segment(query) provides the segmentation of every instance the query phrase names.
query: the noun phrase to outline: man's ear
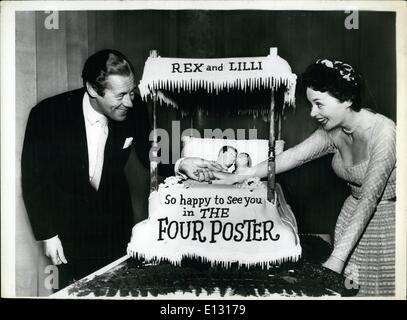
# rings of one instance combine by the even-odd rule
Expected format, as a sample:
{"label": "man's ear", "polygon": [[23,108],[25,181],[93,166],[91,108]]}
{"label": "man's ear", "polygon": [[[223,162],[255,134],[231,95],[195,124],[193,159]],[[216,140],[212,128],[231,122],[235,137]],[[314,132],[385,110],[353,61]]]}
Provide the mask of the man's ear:
{"label": "man's ear", "polygon": [[95,97],[100,95],[96,92],[96,91],[94,87],[88,82],[86,82],[86,88],[88,93],[91,98],[97,98]]}

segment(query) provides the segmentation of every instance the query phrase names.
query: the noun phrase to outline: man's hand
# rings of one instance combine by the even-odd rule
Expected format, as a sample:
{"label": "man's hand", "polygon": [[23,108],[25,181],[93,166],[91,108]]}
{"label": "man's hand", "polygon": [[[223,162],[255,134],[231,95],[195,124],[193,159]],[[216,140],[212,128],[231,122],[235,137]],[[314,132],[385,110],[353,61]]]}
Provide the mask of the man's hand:
{"label": "man's hand", "polygon": [[53,264],[54,265],[67,264],[67,261],[64,255],[63,247],[61,242],[58,236],[57,236],[50,239],[44,241],[44,251],[46,256],[50,258]]}
{"label": "man's hand", "polygon": [[180,172],[186,175],[191,179],[208,182],[215,179],[213,172],[227,171],[226,167],[220,164],[215,161],[210,161],[195,157],[187,157],[180,162],[179,168],[179,172]]}

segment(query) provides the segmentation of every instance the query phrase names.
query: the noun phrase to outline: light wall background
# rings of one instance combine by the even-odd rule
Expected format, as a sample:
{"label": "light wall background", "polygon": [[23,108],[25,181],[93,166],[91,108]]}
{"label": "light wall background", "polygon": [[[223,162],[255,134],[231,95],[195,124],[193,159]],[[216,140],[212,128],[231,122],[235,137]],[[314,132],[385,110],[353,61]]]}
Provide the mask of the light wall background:
{"label": "light wall background", "polygon": [[[348,62],[357,68],[368,82],[368,105],[396,121],[395,17],[394,13],[359,12],[359,30],[347,30],[344,26],[345,12],[314,12],[294,11],[290,12],[250,11],[155,11],[73,11],[59,12],[59,29],[46,30],[44,23],[49,13],[39,12],[16,12],[16,158],[18,162],[16,169],[16,294],[20,296],[43,296],[51,293],[44,288],[44,268],[48,263],[33,236],[22,199],[20,177],[20,161],[26,123],[30,109],[41,99],[69,90],[81,87],[81,70],[87,57],[100,49],[113,48],[123,52],[134,64],[137,79],[141,78],[143,65],[151,49],[157,49],[162,56],[209,58],[216,57],[261,56],[267,55],[270,47],[278,47],[279,55],[289,62],[295,74],[300,74],[312,62],[318,58],[329,57]],[[325,158],[281,176],[280,181],[283,185],[287,198],[297,216],[301,231],[305,233],[328,233],[332,231],[343,200],[347,193],[345,184],[335,177],[330,168],[330,157]],[[149,174],[140,164],[133,153],[126,169],[132,196],[135,223],[147,217],[147,203]],[[283,136],[288,147],[300,142],[316,128],[308,115],[310,110],[300,89],[297,95],[297,111],[288,114],[283,126]],[[197,128],[257,128],[259,138],[267,138],[268,126],[263,120],[248,117],[221,119],[195,116],[192,120]],[[178,119],[176,112],[164,110],[159,113],[159,127],[170,129],[172,120]],[[191,119],[186,119],[181,123],[184,128],[190,127]]]}

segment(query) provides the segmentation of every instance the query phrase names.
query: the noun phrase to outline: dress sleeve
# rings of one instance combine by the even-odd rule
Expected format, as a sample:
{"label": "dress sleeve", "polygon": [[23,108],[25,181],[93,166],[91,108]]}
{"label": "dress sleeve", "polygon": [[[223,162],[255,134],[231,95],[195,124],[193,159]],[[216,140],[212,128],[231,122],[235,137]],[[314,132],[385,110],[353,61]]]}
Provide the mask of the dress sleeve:
{"label": "dress sleeve", "polygon": [[373,135],[372,145],[370,151],[370,158],[366,174],[361,187],[361,196],[348,223],[345,227],[341,237],[337,241],[334,249],[332,253],[333,256],[343,261],[346,261],[350,253],[356,245],[363,233],[370,219],[374,213],[382,195],[391,174],[396,165],[396,126],[392,121],[391,125],[385,125],[380,131]]}
{"label": "dress sleeve", "polygon": [[312,135],[302,142],[295,146],[285,151],[276,157],[276,169],[277,173],[281,173],[292,169],[313,160],[335,151],[335,146],[333,140],[328,132],[323,129],[317,129]]}

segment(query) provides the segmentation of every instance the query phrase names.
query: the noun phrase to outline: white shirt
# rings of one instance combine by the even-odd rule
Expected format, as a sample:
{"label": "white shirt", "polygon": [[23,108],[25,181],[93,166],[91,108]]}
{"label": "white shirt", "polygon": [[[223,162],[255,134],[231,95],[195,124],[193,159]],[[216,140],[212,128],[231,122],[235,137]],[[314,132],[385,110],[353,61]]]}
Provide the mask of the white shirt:
{"label": "white shirt", "polygon": [[90,103],[90,98],[87,92],[85,92],[83,100],[83,111],[85,122],[87,142],[88,153],[89,167],[89,181],[91,181],[94,176],[95,172],[97,157],[98,142],[100,133],[100,125],[99,121],[103,118],[108,119],[103,115],[94,110]]}

